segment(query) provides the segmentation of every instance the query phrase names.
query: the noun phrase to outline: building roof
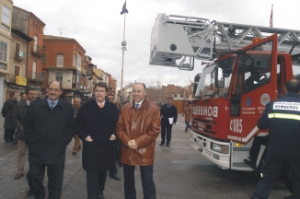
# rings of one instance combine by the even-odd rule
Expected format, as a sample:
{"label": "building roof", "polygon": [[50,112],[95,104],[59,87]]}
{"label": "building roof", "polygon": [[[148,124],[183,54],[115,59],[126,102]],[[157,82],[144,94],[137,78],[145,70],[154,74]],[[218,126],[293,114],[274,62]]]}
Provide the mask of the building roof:
{"label": "building roof", "polygon": [[28,41],[33,41],[33,38],[32,38],[26,34],[19,30],[14,28],[12,28],[11,31],[15,34]]}
{"label": "building roof", "polygon": [[57,36],[49,35],[44,35],[44,40],[66,40],[71,41],[69,40],[77,41],[75,39],[71,38]]}
{"label": "building roof", "polygon": [[78,43],[80,42],[77,42],[77,40],[73,38],[70,38],[58,36],[48,35],[44,35],[44,40],[53,41],[72,41],[76,43],[82,48],[84,52],[86,52],[84,48]]}
{"label": "building roof", "polygon": [[26,10],[22,8],[18,7],[14,5],[13,8],[15,8],[23,11],[27,13],[32,15],[37,19],[45,26],[46,24],[39,18],[33,13]]}

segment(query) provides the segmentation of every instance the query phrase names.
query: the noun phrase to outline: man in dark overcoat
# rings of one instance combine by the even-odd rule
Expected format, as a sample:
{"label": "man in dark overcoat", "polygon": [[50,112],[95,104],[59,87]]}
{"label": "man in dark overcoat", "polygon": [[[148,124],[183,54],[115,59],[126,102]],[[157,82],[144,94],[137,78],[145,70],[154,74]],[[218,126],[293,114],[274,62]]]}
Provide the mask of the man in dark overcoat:
{"label": "man in dark overcoat", "polygon": [[18,169],[14,179],[20,179],[24,174],[24,167],[27,157],[27,153],[28,149],[27,145],[25,141],[25,136],[23,130],[23,120],[27,110],[30,104],[31,103],[36,99],[37,95],[35,90],[31,88],[27,89],[26,88],[26,93],[24,93],[26,97],[26,99],[22,99],[19,104],[15,107],[13,114],[14,121],[17,128],[16,136],[15,136],[18,141],[17,143],[18,147],[17,167]]}
{"label": "man in dark overcoat", "polygon": [[107,171],[111,169],[115,157],[116,137],[116,124],[118,120],[118,108],[114,103],[104,100],[108,93],[108,88],[106,83],[97,83],[94,87],[94,94],[95,98],[82,105],[78,112],[76,119],[78,135],[83,143],[82,161],[84,170],[87,171],[87,191],[88,199],[103,199],[104,197],[103,190],[104,192]]}
{"label": "man in dark overcoat", "polygon": [[23,122],[23,127],[26,141],[28,145],[29,153],[28,157],[29,163],[29,170],[27,174],[27,179],[31,190],[35,198],[36,199],[45,199],[45,190],[43,184],[43,180],[46,168],[47,168],[48,181],[49,199],[59,199],[61,195],[63,180],[66,147],[70,142],[73,136],[75,123],[74,114],[74,110],[72,106],[69,102],[60,99],[60,95],[62,94],[62,87],[60,83],[56,81],[48,83],[47,94],[47,98],[43,99],[38,99],[31,103],[25,115]]}
{"label": "man in dark overcoat", "polygon": [[170,96],[167,100],[167,104],[166,104],[162,106],[160,111],[161,117],[161,142],[160,146],[163,146],[165,143],[165,139],[167,139],[166,142],[166,146],[169,147],[170,145],[172,131],[172,127],[177,121],[177,110],[176,106],[173,105],[173,98],[171,97]]}
{"label": "man in dark overcoat", "polygon": [[11,92],[10,95],[10,99],[7,100],[4,104],[2,108],[2,116],[5,117],[4,126],[5,130],[4,135],[4,141],[7,143],[13,143],[14,141],[14,136],[16,128],[13,117],[13,113],[14,109],[18,103],[17,99],[18,97],[18,93],[14,92]]}

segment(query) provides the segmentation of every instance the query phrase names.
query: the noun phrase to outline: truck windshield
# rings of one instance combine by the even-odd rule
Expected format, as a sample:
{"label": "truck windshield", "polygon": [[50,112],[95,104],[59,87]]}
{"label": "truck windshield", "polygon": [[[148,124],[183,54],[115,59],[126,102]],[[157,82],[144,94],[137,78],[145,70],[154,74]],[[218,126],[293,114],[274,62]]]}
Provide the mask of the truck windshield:
{"label": "truck windshield", "polygon": [[[209,66],[204,69],[200,80],[198,84],[197,90],[195,96],[201,98],[208,97],[227,97],[231,79],[232,77],[232,73],[235,57],[230,57],[230,58],[219,61],[218,64],[213,64]],[[217,85],[215,81],[219,81],[217,83]]]}

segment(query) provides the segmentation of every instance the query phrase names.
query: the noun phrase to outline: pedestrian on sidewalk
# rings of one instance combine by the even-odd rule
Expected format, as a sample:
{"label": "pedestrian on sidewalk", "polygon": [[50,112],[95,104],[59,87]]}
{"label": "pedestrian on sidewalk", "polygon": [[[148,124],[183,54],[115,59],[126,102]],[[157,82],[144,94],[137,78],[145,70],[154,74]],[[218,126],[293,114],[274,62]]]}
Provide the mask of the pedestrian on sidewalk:
{"label": "pedestrian on sidewalk", "polygon": [[161,108],[160,112],[161,118],[161,144],[158,146],[163,146],[165,143],[165,139],[166,141],[166,146],[169,147],[170,145],[172,130],[172,126],[176,124],[177,120],[177,110],[176,106],[173,105],[173,99],[172,97],[168,97],[167,100],[167,104],[164,104]]}
{"label": "pedestrian on sidewalk", "polygon": [[63,90],[60,82],[52,81],[48,84],[47,93],[47,98],[43,99],[36,99],[28,108],[23,121],[23,127],[26,141],[28,145],[29,153],[28,157],[29,163],[29,170],[27,174],[28,182],[33,195],[36,199],[45,198],[45,189],[43,185],[44,174],[47,169],[48,183],[49,199],[60,199],[62,190],[66,148],[72,139],[74,131],[75,120],[74,117],[74,110],[72,106],[69,102],[60,99]]}
{"label": "pedestrian on sidewalk", "polygon": [[27,158],[27,152],[28,148],[26,143],[25,140],[25,136],[23,130],[23,120],[26,112],[31,102],[32,102],[36,99],[37,95],[35,90],[30,88],[25,90],[27,91],[24,93],[26,97],[26,99],[21,100],[19,104],[15,107],[13,114],[14,121],[17,127],[16,136],[18,148],[17,167],[17,172],[14,178],[16,180],[21,178],[24,174],[24,168],[25,162]]}
{"label": "pedestrian on sidewalk", "polygon": [[182,115],[182,118],[184,115],[185,119],[186,127],[184,132],[187,133],[189,129],[191,130],[192,128],[190,124],[190,123],[192,119],[192,110],[191,103],[190,101],[186,101],[186,105],[184,109],[184,111]]}
{"label": "pedestrian on sidewalk", "polygon": [[5,117],[4,126],[5,130],[4,135],[4,141],[7,143],[14,143],[14,138],[16,127],[15,122],[14,124],[13,113],[14,109],[18,103],[17,99],[18,97],[18,93],[14,92],[11,92],[10,95],[10,99],[7,100],[4,104],[2,108],[2,116]]}
{"label": "pedestrian on sidewalk", "polygon": [[159,108],[154,104],[149,101],[146,97],[146,86],[142,83],[135,83],[133,86],[132,96],[133,94],[133,102],[123,105],[117,126],[117,135],[121,143],[121,155],[120,160],[123,164],[124,182],[124,191],[125,199],[131,199],[136,197],[134,174],[135,166],[140,166],[141,176],[143,191],[143,198],[148,199],[156,199],[156,189],[153,177],[153,169],[155,150],[155,141],[160,131],[160,115]]}
{"label": "pedestrian on sidewalk", "polygon": [[22,100],[26,100],[27,99],[27,95],[25,91],[25,93],[21,92],[20,97],[21,95],[20,102]]}
{"label": "pedestrian on sidewalk", "polygon": [[[115,180],[119,181],[121,180],[119,176],[118,177],[117,163],[119,159],[119,154],[120,154],[119,150],[119,145],[120,143],[118,139],[116,139],[115,154],[115,158],[113,162],[112,167],[109,171],[109,174],[110,178],[114,179]],[[113,94],[108,94],[107,98],[109,102],[115,103],[117,105],[115,102],[115,99]],[[120,111],[119,107],[118,110],[118,116],[120,112]]]}
{"label": "pedestrian on sidewalk", "polygon": [[102,82],[95,84],[93,92],[95,97],[82,105],[79,110],[76,119],[78,134],[83,143],[82,162],[83,168],[87,173],[87,191],[88,199],[104,199],[104,192],[107,173],[111,168],[115,158],[116,134],[116,124],[118,120],[118,109],[115,104],[105,100],[108,93],[108,88],[106,84]]}
{"label": "pedestrian on sidewalk", "polygon": [[[72,151],[73,155],[76,155],[78,151],[79,152],[81,149],[81,143],[80,139],[77,134],[75,134],[74,137],[74,145]],[[77,97],[75,97],[74,100],[74,118],[76,118],[79,108],[80,110],[81,102],[81,98]],[[75,128],[75,133],[76,133],[76,129]]]}

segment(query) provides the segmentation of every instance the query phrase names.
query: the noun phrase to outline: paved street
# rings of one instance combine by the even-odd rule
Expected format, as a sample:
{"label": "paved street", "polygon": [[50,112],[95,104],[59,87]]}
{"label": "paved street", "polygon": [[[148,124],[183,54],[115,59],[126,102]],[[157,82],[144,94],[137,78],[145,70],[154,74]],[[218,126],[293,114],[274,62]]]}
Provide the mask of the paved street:
{"label": "paved street", "polygon": [[[164,146],[159,148],[160,136],[157,141],[156,154],[154,172],[154,178],[156,185],[158,199],[247,199],[249,194],[253,193],[257,180],[252,173],[229,171],[219,169],[213,164],[196,153],[190,146],[189,140],[190,134],[183,133],[184,125],[183,120],[179,119],[179,122],[173,127],[173,137],[170,149]],[[17,145],[8,144],[4,143],[3,136],[3,119],[1,116],[0,121],[0,199],[30,199],[34,197],[25,197],[25,192],[28,188],[26,177],[16,180],[13,179],[16,171]],[[85,173],[81,166],[81,154],[73,156],[71,152],[73,141],[68,147],[64,178],[64,183],[62,199],[83,199],[87,198],[85,184],[86,184]],[[121,181],[116,181],[108,177],[105,191],[106,199],[123,199],[123,184],[122,169],[119,168],[119,174],[122,179]],[[281,199],[285,196],[289,195],[288,191],[284,189],[277,189],[272,191],[271,199]],[[139,168],[136,168],[136,186],[138,198],[142,199],[142,190],[140,178]],[[45,177],[45,187],[47,180]],[[28,170],[28,164],[25,169]]]}

